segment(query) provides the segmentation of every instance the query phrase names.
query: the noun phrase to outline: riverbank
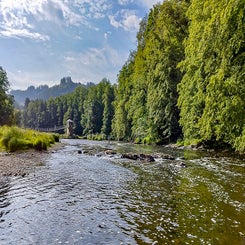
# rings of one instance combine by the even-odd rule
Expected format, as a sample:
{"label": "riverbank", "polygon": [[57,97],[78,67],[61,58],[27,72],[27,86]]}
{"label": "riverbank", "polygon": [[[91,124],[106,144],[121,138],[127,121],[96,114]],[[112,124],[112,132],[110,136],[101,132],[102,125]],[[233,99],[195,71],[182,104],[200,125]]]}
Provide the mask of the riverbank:
{"label": "riverbank", "polygon": [[5,176],[21,176],[23,177],[32,171],[34,167],[40,165],[44,164],[45,160],[49,154],[61,148],[63,144],[61,143],[57,143],[53,145],[46,151],[37,151],[32,149],[10,153],[4,152],[0,152],[0,177]]}

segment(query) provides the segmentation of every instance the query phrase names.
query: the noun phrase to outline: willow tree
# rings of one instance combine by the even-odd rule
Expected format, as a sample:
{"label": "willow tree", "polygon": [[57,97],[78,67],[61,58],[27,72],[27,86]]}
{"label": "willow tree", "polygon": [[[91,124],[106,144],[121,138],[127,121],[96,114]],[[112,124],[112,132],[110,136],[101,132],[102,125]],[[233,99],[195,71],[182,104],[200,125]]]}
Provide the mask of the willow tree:
{"label": "willow tree", "polygon": [[179,88],[180,95],[178,103],[181,110],[181,118],[180,122],[183,127],[184,137],[188,142],[199,141],[204,142],[208,145],[220,145],[224,143],[236,148],[242,148],[240,142],[243,133],[245,122],[245,43],[245,0],[222,0],[218,1],[206,0],[193,0],[187,13],[190,20],[189,36],[185,44],[185,49],[186,59],[180,64],[185,74]]}

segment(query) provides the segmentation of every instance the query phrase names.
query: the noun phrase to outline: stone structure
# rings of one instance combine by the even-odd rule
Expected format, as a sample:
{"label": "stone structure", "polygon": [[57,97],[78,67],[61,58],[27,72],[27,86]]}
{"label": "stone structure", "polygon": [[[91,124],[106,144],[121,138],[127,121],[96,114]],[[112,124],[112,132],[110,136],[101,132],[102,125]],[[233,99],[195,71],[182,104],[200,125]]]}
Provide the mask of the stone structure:
{"label": "stone structure", "polygon": [[72,120],[70,119],[68,119],[67,122],[66,132],[68,136],[69,137],[73,137],[73,132],[74,124]]}

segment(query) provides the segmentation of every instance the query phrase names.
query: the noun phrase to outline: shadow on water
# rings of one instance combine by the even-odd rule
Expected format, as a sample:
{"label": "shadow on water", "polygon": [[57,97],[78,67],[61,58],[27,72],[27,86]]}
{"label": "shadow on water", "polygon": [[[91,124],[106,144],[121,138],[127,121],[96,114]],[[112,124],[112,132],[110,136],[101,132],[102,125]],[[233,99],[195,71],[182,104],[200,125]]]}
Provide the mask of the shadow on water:
{"label": "shadow on water", "polygon": [[[243,159],[215,153],[176,149],[165,147],[144,146],[111,142],[97,142],[81,140],[65,140],[65,147],[61,150],[52,154],[44,166],[38,166],[34,172],[24,178],[1,179],[0,196],[0,244],[66,244],[199,244],[245,244],[245,163]],[[167,159],[157,158],[155,162],[150,162],[135,161],[121,158],[120,154],[128,152],[150,154],[161,153],[171,155],[174,159]],[[106,149],[113,149],[117,154],[110,156],[103,154]],[[80,150],[87,154],[77,154]]]}

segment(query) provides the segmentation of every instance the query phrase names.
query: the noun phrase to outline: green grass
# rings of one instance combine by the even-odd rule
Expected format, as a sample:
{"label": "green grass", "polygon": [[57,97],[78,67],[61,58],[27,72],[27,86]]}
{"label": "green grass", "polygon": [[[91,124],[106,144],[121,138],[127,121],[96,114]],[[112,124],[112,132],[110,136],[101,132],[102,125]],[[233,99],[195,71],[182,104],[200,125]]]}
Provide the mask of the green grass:
{"label": "green grass", "polygon": [[27,130],[16,127],[3,126],[1,127],[0,128],[0,147],[4,150],[9,152],[13,152],[19,150],[31,149],[32,148],[38,150],[38,151],[45,150],[53,144],[59,141],[59,136],[56,134],[52,134],[39,132],[32,130]]}

